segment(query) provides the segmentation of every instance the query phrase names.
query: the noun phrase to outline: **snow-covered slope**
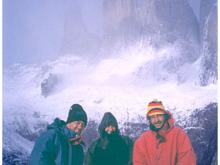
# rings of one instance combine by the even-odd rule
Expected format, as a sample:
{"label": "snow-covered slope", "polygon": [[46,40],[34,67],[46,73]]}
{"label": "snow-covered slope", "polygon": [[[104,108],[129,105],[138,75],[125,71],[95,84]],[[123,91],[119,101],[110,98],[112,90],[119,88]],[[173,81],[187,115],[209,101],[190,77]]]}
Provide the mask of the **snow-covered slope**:
{"label": "snow-covered slope", "polygon": [[[47,123],[50,123],[56,117],[66,120],[69,108],[74,103],[79,103],[84,107],[90,120],[94,120],[99,123],[104,112],[111,111],[117,118],[123,131],[125,123],[136,123],[145,124],[146,107],[148,102],[155,98],[163,101],[166,108],[170,110],[174,115],[174,117],[180,124],[185,126],[195,109],[202,108],[213,102],[217,102],[217,84],[210,84],[206,86],[201,86],[192,81],[180,82],[174,78],[157,81],[157,77],[146,75],[147,79],[135,73],[147,62],[154,59],[153,57],[144,58],[146,55],[141,53],[135,57],[126,53],[126,57],[122,52],[121,58],[110,58],[102,61],[96,65],[92,65],[79,58],[74,57],[64,57],[51,62],[47,62],[39,66],[32,65],[26,66],[16,65],[4,71],[4,87],[3,91],[4,117],[4,139],[3,144],[4,148],[4,152],[17,151],[23,151],[28,155],[32,149],[35,138],[46,128]],[[56,84],[46,98],[41,92],[41,82],[50,74],[56,75],[58,80]]]}
{"label": "snow-covered slope", "polygon": [[[216,101],[216,84],[211,84],[206,87],[201,87],[197,85],[198,79],[188,76],[186,80],[191,80],[184,83],[180,82],[176,73],[170,74],[160,65],[158,56],[164,56],[164,52],[158,51],[156,52],[151,49],[143,51],[144,50],[133,50],[135,49],[124,52],[117,58],[111,58],[103,60],[96,65],[89,64],[87,61],[74,57],[64,57],[52,62],[45,63],[40,66],[23,66],[17,65],[9,69],[4,71],[4,95],[5,115],[14,109],[8,110],[11,106],[18,107],[23,106],[27,107],[31,104],[30,111],[39,111],[39,112],[57,115],[65,118],[69,108],[72,103],[78,102],[86,107],[91,118],[95,117],[94,112],[104,112],[111,109],[117,113],[122,112],[126,109],[130,112],[144,114],[145,104],[149,101],[154,98],[162,99],[167,106],[176,107],[181,110],[188,109],[193,105],[196,107],[207,105],[210,101]],[[46,98],[41,95],[41,83],[49,74],[53,74],[57,76],[57,83],[50,96]],[[186,71],[190,67],[198,67],[197,64],[187,64],[189,65],[178,67]],[[139,74],[143,68],[147,68],[144,74]],[[194,72],[191,69],[185,76]],[[186,98],[189,104],[182,103]],[[203,101],[203,95],[206,96]],[[120,110],[115,107],[121,107]],[[164,75],[165,79],[162,79]]]}
{"label": "snow-covered slope", "polygon": [[[157,69],[161,72],[160,67],[154,67],[150,64],[149,71],[144,75],[137,75],[138,71],[150,61],[155,62],[155,58],[141,52],[138,56],[135,51],[135,56],[131,53],[130,55],[126,54],[122,54],[120,58],[110,58],[102,61],[96,65],[92,65],[79,58],[68,57],[64,57],[52,62],[45,63],[40,66],[23,66],[17,65],[9,69],[4,71],[4,87],[3,91],[4,115],[4,121],[7,121],[6,124],[12,123],[17,117],[16,113],[23,113],[28,115],[32,115],[36,112],[46,117],[45,120],[49,122],[56,116],[65,119],[70,106],[74,103],[80,103],[86,110],[90,119],[95,119],[99,120],[103,113],[107,111],[111,111],[116,115],[118,119],[122,121],[126,118],[128,112],[131,120],[135,120],[139,114],[144,116],[146,112],[146,104],[150,101],[155,98],[162,100],[167,108],[175,110],[175,115],[189,115],[191,110],[204,106],[212,102],[217,102],[217,97],[216,84],[212,84],[202,87],[196,84],[197,80],[192,81],[192,77],[184,83],[180,83],[176,77],[175,73],[170,75],[164,72],[168,79],[160,80],[158,78],[162,77],[163,73],[157,73]],[[41,82],[50,74],[56,75],[58,80],[56,86],[51,89],[51,93],[45,98],[41,92]],[[185,71],[190,66],[186,66]]]}

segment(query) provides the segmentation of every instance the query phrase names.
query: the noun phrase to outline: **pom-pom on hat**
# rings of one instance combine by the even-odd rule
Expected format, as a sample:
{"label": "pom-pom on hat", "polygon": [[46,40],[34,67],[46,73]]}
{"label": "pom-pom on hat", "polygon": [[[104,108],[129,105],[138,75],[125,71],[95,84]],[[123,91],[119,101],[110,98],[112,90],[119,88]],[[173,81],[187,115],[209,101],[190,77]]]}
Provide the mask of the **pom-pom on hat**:
{"label": "pom-pom on hat", "polygon": [[77,104],[73,104],[70,109],[69,112],[68,117],[66,123],[70,123],[74,121],[83,121],[86,126],[87,124],[87,115],[85,111],[84,110],[81,105]]}
{"label": "pom-pom on hat", "polygon": [[148,117],[159,114],[166,114],[165,108],[164,107],[161,101],[159,101],[155,99],[153,101],[148,104],[147,111],[147,115]]}

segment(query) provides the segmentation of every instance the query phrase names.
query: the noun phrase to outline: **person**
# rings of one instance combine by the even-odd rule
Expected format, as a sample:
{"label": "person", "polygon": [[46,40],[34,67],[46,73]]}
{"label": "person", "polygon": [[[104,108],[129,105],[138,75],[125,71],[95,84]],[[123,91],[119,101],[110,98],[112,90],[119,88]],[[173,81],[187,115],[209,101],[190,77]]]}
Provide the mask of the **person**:
{"label": "person", "polygon": [[83,148],[83,144],[81,134],[87,123],[87,115],[81,105],[77,104],[73,104],[69,110],[68,117],[66,122],[57,118],[55,119],[53,123],[48,126],[46,131],[40,135],[35,144],[30,157],[30,165],[70,165],[68,164],[75,165],[83,165],[84,155]]}
{"label": "person", "polygon": [[119,130],[117,121],[113,114],[107,111],[104,115],[98,128],[98,131],[100,135],[100,137],[91,144],[86,154],[85,161],[85,165],[132,165],[132,151],[133,143],[131,139],[129,137],[120,135],[120,131]]}
{"label": "person", "polygon": [[154,100],[148,104],[147,118],[150,124],[150,130],[145,132],[135,141],[133,155],[133,161],[134,165],[196,165],[196,156],[193,149],[189,138],[185,132],[181,128],[174,126],[174,120],[170,112],[166,111],[161,101]]}

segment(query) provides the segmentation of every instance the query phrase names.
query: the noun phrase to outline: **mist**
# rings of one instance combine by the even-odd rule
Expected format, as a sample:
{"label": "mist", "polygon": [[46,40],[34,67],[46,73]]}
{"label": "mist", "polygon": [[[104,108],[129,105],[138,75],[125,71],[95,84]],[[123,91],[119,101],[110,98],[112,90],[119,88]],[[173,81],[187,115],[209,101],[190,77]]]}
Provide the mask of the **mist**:
{"label": "mist", "polygon": [[[63,55],[70,54],[86,57],[103,53],[100,49],[100,40],[103,36],[104,30],[103,21],[103,0],[95,0],[91,1],[87,0],[82,1],[78,0],[73,1],[69,0],[60,1],[58,0],[32,0],[34,1],[22,0],[18,1],[14,0],[6,1],[3,2],[3,52],[4,50],[3,63],[4,67],[6,67],[16,63],[25,64],[41,63],[42,61],[53,60]],[[198,18],[198,1],[189,1],[191,6],[195,12]],[[85,51],[81,49],[87,49]]]}
{"label": "mist", "polygon": [[[75,103],[82,105],[88,115],[89,121],[99,123],[104,113],[111,111],[116,117],[123,134],[128,127],[131,122],[132,137],[137,137],[145,129],[142,124],[146,124],[146,104],[154,99],[161,100],[167,110],[171,111],[178,125],[182,126],[190,133],[196,147],[199,161],[203,163],[203,154],[205,159],[209,151],[205,152],[209,143],[212,143],[213,134],[210,128],[215,128],[217,105],[217,11],[216,0],[209,1],[205,0],[126,0],[21,0],[4,0],[3,5],[3,115],[3,159],[5,163],[14,164],[23,164],[27,163],[35,140],[46,127],[51,122],[57,117],[65,121],[70,106]],[[210,139],[206,137],[208,130],[210,134]],[[204,136],[197,138],[199,133]]]}
{"label": "mist", "polygon": [[80,23],[79,29],[83,25],[86,29],[87,33],[92,33],[95,35],[101,35],[101,16],[100,12],[101,4],[96,0],[90,2],[89,0],[79,1],[75,1],[67,0],[63,1],[55,0],[46,0],[48,1],[40,0],[32,0],[34,1],[22,0],[18,1],[14,0],[9,1],[5,0],[3,4],[3,45],[4,55],[3,60],[4,68],[12,64],[20,63],[21,64],[29,64],[38,63],[49,60],[53,60],[64,53],[65,35],[70,32],[69,22],[71,21],[73,25]]}

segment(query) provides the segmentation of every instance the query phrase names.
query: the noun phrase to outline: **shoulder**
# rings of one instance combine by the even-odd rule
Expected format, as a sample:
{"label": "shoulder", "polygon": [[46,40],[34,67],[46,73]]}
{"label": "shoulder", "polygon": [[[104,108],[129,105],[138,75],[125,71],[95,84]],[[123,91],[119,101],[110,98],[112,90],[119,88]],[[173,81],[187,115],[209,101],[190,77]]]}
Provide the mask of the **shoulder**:
{"label": "shoulder", "polygon": [[177,127],[175,126],[173,129],[173,135],[176,136],[177,140],[178,138],[180,142],[181,141],[189,140],[189,136],[188,135],[183,128]]}
{"label": "shoulder", "polygon": [[145,152],[147,144],[148,144],[150,140],[153,136],[153,132],[149,130],[141,134],[139,138],[137,139],[136,140],[134,144],[134,152]]}
{"label": "shoulder", "polygon": [[174,126],[173,131],[174,132],[178,135],[187,136],[187,134],[184,129],[176,126]]}
{"label": "shoulder", "polygon": [[54,143],[58,144],[59,143],[61,138],[59,134],[60,134],[57,130],[53,129],[50,129],[46,131],[41,134],[36,141],[37,144],[42,144],[42,143],[47,145],[51,145],[49,146],[56,144]]}
{"label": "shoulder", "polygon": [[147,138],[150,138],[153,134],[153,132],[149,130],[147,131],[146,131],[140,135],[140,137],[135,141],[135,145],[138,145],[143,143],[149,139]]}
{"label": "shoulder", "polygon": [[124,142],[127,146],[133,146],[133,141],[130,137],[123,135],[121,135],[121,137]]}
{"label": "shoulder", "polygon": [[130,137],[123,135],[121,135],[121,138],[126,142],[132,142],[132,139]]}
{"label": "shoulder", "polygon": [[55,130],[48,130],[44,132],[39,136],[38,140],[52,140],[56,135],[57,134]]}
{"label": "shoulder", "polygon": [[51,130],[46,130],[48,131],[43,132],[37,139],[34,145],[34,147],[32,153],[33,155],[38,154],[42,152],[43,152],[47,151],[52,153],[54,150],[55,145],[54,141],[55,143],[56,134],[55,132]]}

